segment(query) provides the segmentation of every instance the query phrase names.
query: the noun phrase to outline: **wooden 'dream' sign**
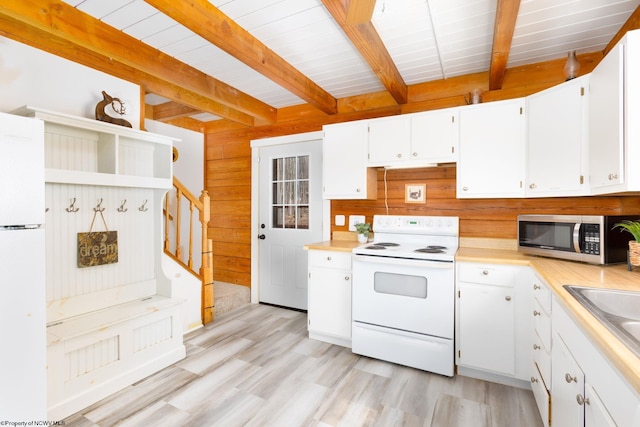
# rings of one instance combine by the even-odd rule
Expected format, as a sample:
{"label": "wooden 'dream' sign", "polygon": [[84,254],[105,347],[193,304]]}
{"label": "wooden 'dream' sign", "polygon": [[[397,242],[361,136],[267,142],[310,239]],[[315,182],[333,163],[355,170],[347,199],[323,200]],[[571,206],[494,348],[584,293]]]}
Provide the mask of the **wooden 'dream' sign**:
{"label": "wooden 'dream' sign", "polygon": [[78,268],[90,267],[94,266],[117,263],[118,261],[118,242],[117,231],[106,231],[102,232],[89,232],[77,233],[77,239],[78,243],[77,252],[77,264]]}

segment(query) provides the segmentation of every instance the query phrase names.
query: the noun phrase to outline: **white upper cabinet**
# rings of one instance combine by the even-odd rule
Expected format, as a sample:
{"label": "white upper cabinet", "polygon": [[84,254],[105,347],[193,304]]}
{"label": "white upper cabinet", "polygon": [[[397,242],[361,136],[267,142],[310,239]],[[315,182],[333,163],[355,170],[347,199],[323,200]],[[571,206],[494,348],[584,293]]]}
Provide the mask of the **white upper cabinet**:
{"label": "white upper cabinet", "polygon": [[438,163],[456,162],[459,140],[458,108],[445,109],[369,120],[369,144],[368,165],[373,166],[389,166],[420,167]]}
{"label": "white upper cabinet", "polygon": [[369,120],[368,162],[369,166],[387,166],[395,164],[403,163],[410,159],[411,141],[411,121],[410,116],[404,115],[389,117]]}
{"label": "white upper cabinet", "polygon": [[411,160],[424,163],[448,163],[457,161],[460,129],[459,126],[459,108],[448,108],[450,109],[435,110],[411,115]]}
{"label": "white upper cabinet", "polygon": [[588,175],[588,97],[589,74],[526,97],[528,129],[527,158],[527,177],[525,191],[526,197],[576,196],[589,194]]}
{"label": "white upper cabinet", "polygon": [[468,106],[460,109],[460,150],[457,169],[457,198],[473,198],[524,197],[524,191],[526,126],[524,108],[525,98],[512,99]]}
{"label": "white upper cabinet", "polygon": [[640,31],[629,31],[621,40],[603,59],[591,73],[590,88],[590,143],[590,181],[592,194],[614,193],[640,190],[640,171],[637,166],[640,155],[640,121],[637,116],[640,111],[640,81],[637,77],[640,72]]}
{"label": "white upper cabinet", "polygon": [[367,167],[368,131],[368,121],[356,121],[324,126],[323,155],[323,199],[376,199],[377,193],[377,177],[375,169]]}

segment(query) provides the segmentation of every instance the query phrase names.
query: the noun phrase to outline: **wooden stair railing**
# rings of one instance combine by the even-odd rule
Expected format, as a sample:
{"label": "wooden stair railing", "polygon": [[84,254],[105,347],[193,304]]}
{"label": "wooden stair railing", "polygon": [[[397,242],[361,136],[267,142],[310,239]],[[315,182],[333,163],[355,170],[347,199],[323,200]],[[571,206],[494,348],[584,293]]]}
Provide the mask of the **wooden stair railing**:
{"label": "wooden stair railing", "polygon": [[[175,217],[170,212],[170,193],[165,199],[165,206],[164,210],[165,222],[164,252],[201,280],[202,285],[201,312],[203,325],[210,323],[214,320],[213,270],[212,263],[212,242],[207,235],[208,224],[210,220],[210,198],[207,191],[202,191],[201,197],[197,198],[174,176],[173,183],[175,191]],[[194,268],[193,247],[194,222],[193,217],[194,209],[199,210],[199,220],[201,224],[201,267],[197,273]],[[185,262],[181,241],[181,209],[183,198],[189,204],[189,227],[188,254]],[[172,251],[170,223],[173,223],[173,229],[175,236]]]}

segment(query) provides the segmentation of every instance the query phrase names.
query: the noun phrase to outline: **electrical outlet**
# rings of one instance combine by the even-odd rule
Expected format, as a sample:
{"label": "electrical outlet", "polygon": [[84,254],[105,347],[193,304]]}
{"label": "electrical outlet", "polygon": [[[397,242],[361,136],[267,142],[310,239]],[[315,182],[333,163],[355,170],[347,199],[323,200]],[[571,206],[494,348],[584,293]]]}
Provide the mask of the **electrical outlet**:
{"label": "electrical outlet", "polygon": [[335,225],[338,226],[344,226],[345,224],[345,215],[335,215]]}

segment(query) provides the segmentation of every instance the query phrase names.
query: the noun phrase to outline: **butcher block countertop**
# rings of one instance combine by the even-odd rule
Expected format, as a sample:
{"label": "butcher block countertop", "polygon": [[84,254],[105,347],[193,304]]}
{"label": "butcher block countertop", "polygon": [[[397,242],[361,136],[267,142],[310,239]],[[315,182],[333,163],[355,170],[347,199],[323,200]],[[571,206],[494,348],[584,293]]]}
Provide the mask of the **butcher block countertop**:
{"label": "butcher block countertop", "polygon": [[626,265],[620,265],[598,266],[575,262],[557,260],[525,255],[509,250],[470,248],[459,248],[455,261],[478,262],[522,265],[532,267],[543,280],[547,283],[571,316],[595,345],[620,372],[640,395],[640,359],[563,288],[564,284],[635,291],[640,291],[640,267],[635,267],[633,271],[628,271]]}

